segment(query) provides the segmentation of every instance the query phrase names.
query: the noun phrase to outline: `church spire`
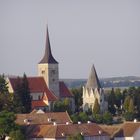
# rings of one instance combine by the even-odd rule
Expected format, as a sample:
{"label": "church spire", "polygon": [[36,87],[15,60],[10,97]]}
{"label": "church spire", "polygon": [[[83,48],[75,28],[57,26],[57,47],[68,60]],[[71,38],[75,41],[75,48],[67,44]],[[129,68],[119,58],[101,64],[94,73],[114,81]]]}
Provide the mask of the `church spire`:
{"label": "church spire", "polygon": [[93,89],[97,88],[101,88],[101,86],[96,72],[94,65],[93,65],[91,69],[91,71],[86,85],[87,88],[93,88]]}
{"label": "church spire", "polygon": [[56,64],[58,63],[54,58],[52,54],[51,49],[49,37],[48,27],[47,26],[46,37],[46,41],[45,52],[44,56],[40,62],[38,63],[42,64],[43,63]]}

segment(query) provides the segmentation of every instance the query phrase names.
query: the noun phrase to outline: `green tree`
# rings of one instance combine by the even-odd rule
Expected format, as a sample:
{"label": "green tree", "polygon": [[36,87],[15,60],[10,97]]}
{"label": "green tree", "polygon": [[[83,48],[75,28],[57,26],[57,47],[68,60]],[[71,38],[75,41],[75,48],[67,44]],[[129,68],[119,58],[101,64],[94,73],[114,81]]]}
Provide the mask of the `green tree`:
{"label": "green tree", "polygon": [[78,114],[73,114],[72,113],[71,118],[73,122],[73,123],[77,123],[79,119]]}
{"label": "green tree", "polygon": [[29,87],[27,78],[25,74],[24,73],[23,78],[19,78],[19,76],[16,83],[16,86],[15,91],[13,99],[14,103],[14,111],[17,113],[29,113],[31,110],[31,99]]}
{"label": "green tree", "polygon": [[82,136],[79,132],[78,134],[74,135],[71,135],[66,138],[68,140],[84,140],[83,134]]}
{"label": "green tree", "polygon": [[89,119],[86,113],[84,112],[80,112],[79,115],[79,121],[83,122],[87,122]]}
{"label": "green tree", "polygon": [[1,93],[6,94],[8,92],[8,88],[7,84],[8,84],[5,79],[5,76],[4,75],[0,75],[0,95]]}
{"label": "green tree", "polygon": [[126,96],[124,102],[124,108],[125,112],[128,112],[129,110],[129,105],[131,97],[130,96]]}
{"label": "green tree", "polygon": [[115,114],[116,110],[115,108],[116,98],[115,93],[113,87],[110,94],[109,93],[108,102],[108,108],[109,112],[112,112],[110,113]]}
{"label": "green tree", "polygon": [[97,123],[102,123],[103,122],[103,118],[102,114],[93,114],[93,120]]}
{"label": "green tree", "polygon": [[125,112],[124,115],[125,120],[128,121],[133,121],[134,119],[134,113],[130,112]]}
{"label": "green tree", "polygon": [[75,88],[71,89],[72,94],[73,93],[75,101],[75,111],[78,112],[80,111],[80,107],[81,107],[83,103],[82,92],[82,87],[78,88]]}
{"label": "green tree", "polygon": [[27,78],[25,73],[24,73],[22,81],[22,104],[24,107],[25,112],[23,113],[29,113],[31,110],[31,99],[29,86]]}
{"label": "green tree", "polygon": [[131,98],[129,102],[129,105],[128,112],[134,113],[135,109],[133,99]]}
{"label": "green tree", "polygon": [[11,131],[9,135],[10,139],[8,140],[26,140],[26,139],[22,132],[20,131],[22,130],[14,130],[16,131]]}
{"label": "green tree", "polygon": [[95,114],[99,114],[100,112],[100,106],[98,102],[98,99],[96,97],[95,102],[93,109],[93,113]]}
{"label": "green tree", "polygon": [[123,98],[121,91],[118,87],[115,91],[115,99],[116,99],[115,103],[118,108],[120,108]]}
{"label": "green tree", "polygon": [[15,123],[15,121],[16,117],[15,117],[14,113],[5,111],[1,111],[3,112],[0,112],[0,139],[6,138],[4,137],[8,135],[9,135],[10,132],[18,129],[18,127]]}
{"label": "green tree", "polygon": [[64,98],[66,99],[56,101],[54,104],[54,106],[53,111],[56,112],[61,112],[68,111],[68,113],[71,113],[72,112],[70,106],[70,100],[68,98]]}
{"label": "green tree", "polygon": [[103,122],[106,124],[112,124],[113,117],[112,117],[111,113],[107,112],[106,111],[103,115]]}

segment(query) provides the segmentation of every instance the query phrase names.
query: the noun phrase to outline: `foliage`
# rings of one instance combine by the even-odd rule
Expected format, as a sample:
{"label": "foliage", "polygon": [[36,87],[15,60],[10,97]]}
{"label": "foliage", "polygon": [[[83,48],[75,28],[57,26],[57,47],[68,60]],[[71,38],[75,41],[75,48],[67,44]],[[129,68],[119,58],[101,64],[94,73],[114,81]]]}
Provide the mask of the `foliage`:
{"label": "foliage", "polygon": [[82,94],[82,87],[78,88],[75,88],[71,89],[72,94],[73,93],[75,101],[75,111],[78,112],[80,111],[80,107],[81,107],[83,103]]}
{"label": "foliage", "polygon": [[72,115],[71,116],[71,120],[74,122],[72,123],[77,123],[79,119],[78,114],[74,114]]}
{"label": "foliage", "polygon": [[135,112],[134,108],[135,110],[133,99],[131,98],[129,102],[129,105],[128,112],[133,113]]}
{"label": "foliage", "polygon": [[125,100],[124,101],[124,108],[125,112],[128,112],[129,110],[129,105],[131,97],[130,96],[126,96]]}
{"label": "foliage", "polygon": [[25,111],[24,109],[24,113],[29,113],[31,110],[31,99],[29,87],[27,78],[25,74],[23,75],[22,84],[22,106],[23,104]]}
{"label": "foliage", "polygon": [[84,112],[80,112],[79,115],[79,121],[83,122],[87,122],[89,119],[86,113]]}
{"label": "foliage", "polygon": [[115,114],[116,110],[115,108],[116,98],[115,93],[113,87],[111,91],[111,92],[108,98],[108,103],[109,107],[108,105],[108,110],[113,114]]}
{"label": "foliage", "polygon": [[66,140],[84,140],[84,138],[79,132],[78,134],[70,136],[68,136]]}
{"label": "foliage", "polygon": [[103,122],[103,118],[102,114],[93,114],[93,118],[96,123],[102,123]]}
{"label": "foliage", "polygon": [[99,114],[100,112],[100,106],[98,102],[98,99],[96,97],[95,102],[93,109],[93,113],[95,114]]}
{"label": "foliage", "polygon": [[9,135],[10,139],[8,140],[25,140],[26,139],[22,132],[20,131],[22,130],[14,130],[16,131],[11,131]]}
{"label": "foliage", "polygon": [[103,123],[108,124],[112,124],[113,118],[111,114],[112,113],[106,112],[103,114]]}
{"label": "foliage", "polygon": [[18,129],[18,127],[15,123],[15,121],[16,117],[15,117],[14,113],[5,111],[1,111],[3,112],[0,112],[0,139],[1,139],[10,133],[10,132]]}
{"label": "foliage", "polygon": [[4,75],[0,75],[0,93],[5,94],[8,92],[8,89],[7,84],[9,83],[6,82],[5,77]]}
{"label": "foliage", "polygon": [[133,121],[134,119],[134,113],[130,112],[126,112],[124,115],[125,120],[128,121]]}
{"label": "foliage", "polygon": [[61,112],[68,111],[68,113],[71,113],[72,112],[70,106],[70,100],[68,98],[64,98],[66,99],[60,100],[55,102],[54,105],[53,111],[56,112]]}
{"label": "foliage", "polygon": [[31,100],[30,91],[28,85],[28,81],[26,75],[24,74],[23,78],[20,78],[18,77],[16,85],[16,88],[13,99],[14,103],[13,101],[14,108],[14,111],[17,113],[29,113],[31,110]]}

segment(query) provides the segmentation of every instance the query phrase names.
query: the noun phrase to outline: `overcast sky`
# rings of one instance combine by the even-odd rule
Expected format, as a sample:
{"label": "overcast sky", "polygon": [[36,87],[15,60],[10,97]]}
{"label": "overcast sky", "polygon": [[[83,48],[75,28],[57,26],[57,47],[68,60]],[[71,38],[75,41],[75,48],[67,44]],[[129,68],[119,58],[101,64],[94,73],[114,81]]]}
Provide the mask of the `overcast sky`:
{"label": "overcast sky", "polygon": [[94,64],[96,68],[99,77],[126,76],[134,75],[135,76],[140,76],[140,0],[0,0],[0,73],[3,73],[13,75],[21,75],[25,72],[29,76],[37,76],[37,65],[43,56],[44,55],[45,45],[46,25],[48,24],[51,46],[53,55],[59,63],[59,72],[60,78],[87,78],[89,74],[92,64]]}

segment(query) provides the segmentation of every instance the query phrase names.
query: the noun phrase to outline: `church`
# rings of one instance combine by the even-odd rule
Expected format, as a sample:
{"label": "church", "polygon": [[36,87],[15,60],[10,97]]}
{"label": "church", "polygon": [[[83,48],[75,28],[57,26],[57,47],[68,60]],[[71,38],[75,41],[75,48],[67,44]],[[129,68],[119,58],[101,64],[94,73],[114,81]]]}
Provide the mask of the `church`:
{"label": "church", "polygon": [[92,111],[95,103],[96,98],[98,101],[98,103],[100,107],[100,112],[103,113],[107,110],[108,106],[107,102],[105,101],[105,97],[103,88],[102,88],[97,75],[96,70],[94,66],[94,64],[91,68],[91,70],[89,76],[89,77],[85,86],[83,86],[83,111],[89,111],[87,110],[92,109]]}
{"label": "church", "polygon": [[[74,98],[72,94],[64,82],[59,80],[59,64],[55,59],[52,54],[50,42],[49,37],[48,27],[47,29],[46,36],[45,52],[43,57],[40,62],[39,60],[38,67],[38,76],[34,77],[27,77],[28,82],[30,91],[30,93],[32,100],[32,109],[42,109],[48,111],[52,111],[53,109],[54,102],[61,99],[62,100],[66,98],[68,98],[70,101],[70,105],[72,109],[73,112],[74,110],[74,106],[75,106],[74,102]],[[18,80],[18,77],[8,77],[7,79],[8,85],[8,89],[10,93],[14,93],[15,92]]]}

